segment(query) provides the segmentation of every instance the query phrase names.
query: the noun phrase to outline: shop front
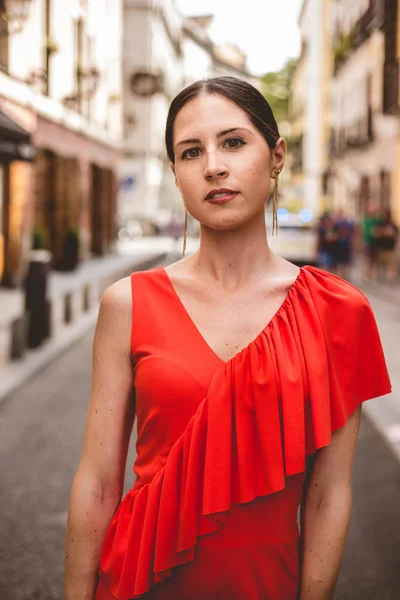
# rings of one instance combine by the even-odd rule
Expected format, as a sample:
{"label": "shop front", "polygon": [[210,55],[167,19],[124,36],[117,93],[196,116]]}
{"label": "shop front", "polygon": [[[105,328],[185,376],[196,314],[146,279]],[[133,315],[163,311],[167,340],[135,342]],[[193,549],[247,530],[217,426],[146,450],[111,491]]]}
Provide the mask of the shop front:
{"label": "shop front", "polygon": [[116,201],[116,174],[119,152],[77,132],[64,128],[58,124],[39,118],[35,135],[35,144],[37,148],[35,163],[35,211],[33,237],[36,247],[41,247],[51,250],[54,268],[65,270],[73,269],[80,260],[102,255],[111,250],[115,239]]}
{"label": "shop front", "polygon": [[24,236],[24,228],[26,224],[26,209],[30,195],[32,175],[32,162],[34,158],[34,149],[31,138],[31,134],[4,112],[0,106],[0,282],[2,286],[12,287],[17,286],[23,275],[23,266],[26,242]]}

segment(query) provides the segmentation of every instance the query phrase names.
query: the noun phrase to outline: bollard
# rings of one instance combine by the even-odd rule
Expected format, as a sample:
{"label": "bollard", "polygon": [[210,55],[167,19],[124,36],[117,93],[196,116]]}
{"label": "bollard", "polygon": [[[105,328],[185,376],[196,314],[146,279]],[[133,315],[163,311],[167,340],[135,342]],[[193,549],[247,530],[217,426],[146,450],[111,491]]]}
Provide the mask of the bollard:
{"label": "bollard", "polygon": [[45,250],[35,250],[31,252],[28,272],[24,282],[25,298],[25,310],[28,316],[27,341],[28,348],[35,348],[41,345],[45,338],[50,335],[50,326],[49,303],[47,299],[47,283],[52,257],[51,253]]}

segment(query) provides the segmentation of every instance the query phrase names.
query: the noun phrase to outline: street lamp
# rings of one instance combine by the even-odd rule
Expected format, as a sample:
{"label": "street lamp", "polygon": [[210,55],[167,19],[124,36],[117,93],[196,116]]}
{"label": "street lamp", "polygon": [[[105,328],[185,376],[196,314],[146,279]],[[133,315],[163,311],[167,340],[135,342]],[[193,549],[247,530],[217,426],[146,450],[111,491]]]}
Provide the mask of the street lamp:
{"label": "street lamp", "polygon": [[28,18],[30,8],[31,0],[0,0],[0,19],[6,23],[6,28],[0,28],[0,35],[5,35],[7,36],[12,34],[21,32]]}
{"label": "street lamp", "polygon": [[137,71],[131,75],[130,82],[130,88],[132,92],[136,95],[144,97],[152,96],[162,91],[164,83],[162,73],[158,72],[154,73],[146,71]]}
{"label": "street lamp", "polygon": [[101,74],[98,68],[93,66],[86,69],[84,69],[79,63],[76,70],[79,91],[81,94],[81,83],[84,82],[86,87],[85,91],[87,95],[91,95],[95,92],[101,78]]}
{"label": "street lamp", "polygon": [[101,73],[98,68],[93,66],[86,69],[83,69],[79,63],[76,70],[77,81],[76,79],[76,92],[68,96],[65,96],[62,101],[68,107],[81,112],[82,104],[82,100],[85,99],[90,101],[96,91],[101,78]]}

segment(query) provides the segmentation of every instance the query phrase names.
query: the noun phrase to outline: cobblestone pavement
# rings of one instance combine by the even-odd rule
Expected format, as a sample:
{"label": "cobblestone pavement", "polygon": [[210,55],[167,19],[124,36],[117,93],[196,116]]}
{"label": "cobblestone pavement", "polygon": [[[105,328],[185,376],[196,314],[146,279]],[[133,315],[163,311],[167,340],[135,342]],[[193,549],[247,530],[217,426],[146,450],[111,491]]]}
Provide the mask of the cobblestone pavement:
{"label": "cobblestone pavement", "polygon": [[[64,534],[70,485],[80,456],[85,416],[90,389],[92,332],[4,401],[0,407],[0,493],[2,512],[0,524],[0,600],[53,600],[62,598]],[[400,464],[364,416],[354,471],[354,489],[353,516],[346,552],[334,600],[397,600],[400,596]],[[131,450],[127,465],[127,489],[134,482],[131,470],[134,456],[132,439]]]}

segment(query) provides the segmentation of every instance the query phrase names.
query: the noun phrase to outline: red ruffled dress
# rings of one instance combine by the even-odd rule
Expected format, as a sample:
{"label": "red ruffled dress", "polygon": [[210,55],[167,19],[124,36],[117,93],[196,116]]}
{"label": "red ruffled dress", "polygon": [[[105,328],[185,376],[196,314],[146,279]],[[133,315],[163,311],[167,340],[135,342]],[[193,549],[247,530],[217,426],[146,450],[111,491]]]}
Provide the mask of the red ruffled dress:
{"label": "red ruffled dress", "polygon": [[391,388],[378,331],[369,303],[360,291],[338,277],[312,267],[303,267],[276,314],[254,341],[225,364],[203,339],[176,293],[164,268],[132,274],[133,319],[132,356],[135,366],[137,440],[136,481],[115,512],[106,537],[100,564],[96,600],[143,598],[155,600],[295,600],[299,583],[299,532],[296,513],[302,498],[307,456],[330,443],[332,432],[343,426],[361,402],[391,392]]}

